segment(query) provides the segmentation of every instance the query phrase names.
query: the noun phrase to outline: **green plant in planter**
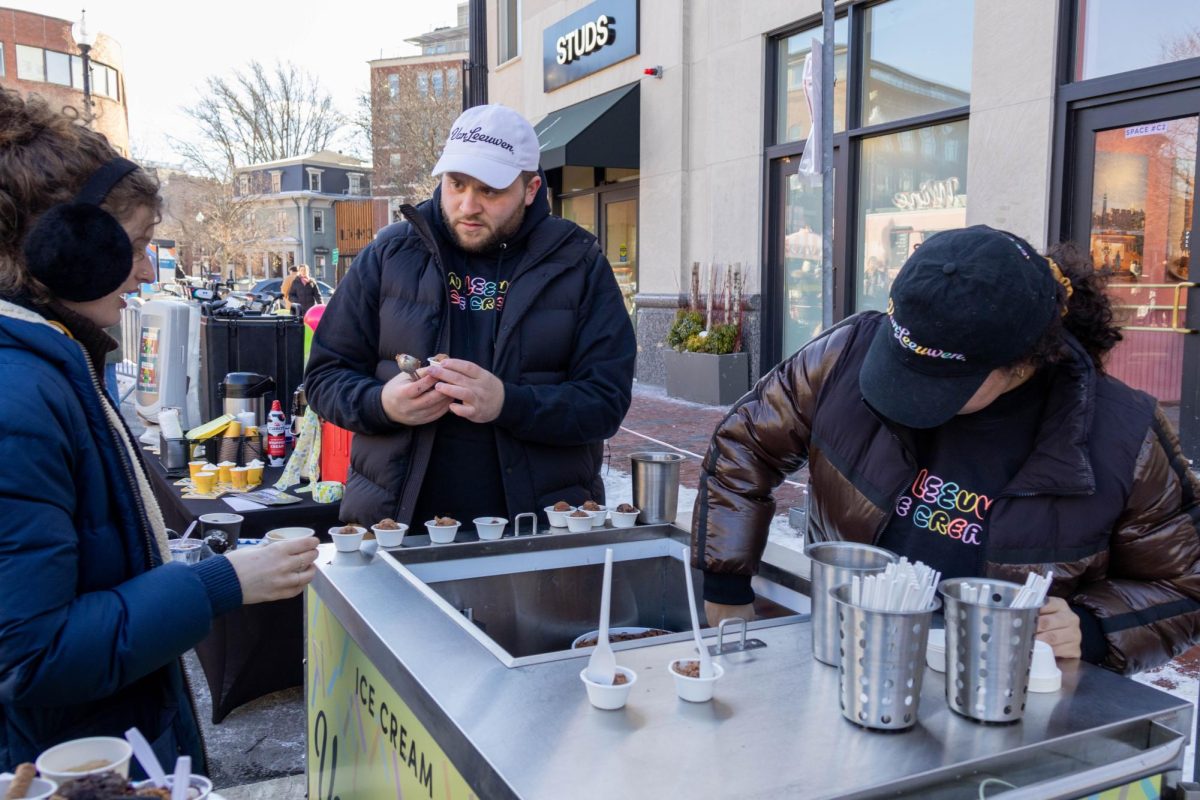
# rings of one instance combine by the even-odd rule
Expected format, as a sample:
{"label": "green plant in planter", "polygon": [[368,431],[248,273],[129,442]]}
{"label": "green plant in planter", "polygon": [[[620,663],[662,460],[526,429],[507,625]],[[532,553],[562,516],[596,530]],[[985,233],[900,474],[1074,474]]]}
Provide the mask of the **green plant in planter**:
{"label": "green plant in planter", "polygon": [[678,312],[675,320],[667,335],[666,342],[672,348],[680,352],[704,353],[718,355],[730,354],[737,351],[739,332],[738,325],[730,323],[714,325],[712,329],[706,332],[704,327],[705,317],[701,312],[683,309]]}

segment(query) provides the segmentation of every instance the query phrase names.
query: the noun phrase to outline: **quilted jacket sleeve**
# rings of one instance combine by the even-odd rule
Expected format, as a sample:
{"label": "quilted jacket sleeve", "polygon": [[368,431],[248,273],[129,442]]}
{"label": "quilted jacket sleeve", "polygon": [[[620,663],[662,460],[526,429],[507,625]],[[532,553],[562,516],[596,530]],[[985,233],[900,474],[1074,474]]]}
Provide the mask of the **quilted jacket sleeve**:
{"label": "quilted jacket sleeve", "polygon": [[1127,675],[1160,665],[1191,646],[1200,634],[1200,485],[1180,449],[1179,441],[1160,409],[1156,409],[1154,420],[1145,437],[1136,462],[1133,485],[1121,521],[1110,541],[1110,565],[1105,579],[1085,585],[1069,601],[1093,613],[1109,645],[1103,665]]}
{"label": "quilted jacket sleeve", "polygon": [[[87,566],[79,561],[80,541],[87,536],[119,538],[112,522],[99,519],[88,531],[77,528],[82,493],[104,491],[94,481],[82,486],[74,469],[77,453],[89,444],[71,434],[87,424],[61,400],[72,392],[64,380],[50,372],[31,369],[28,364],[0,363],[0,384],[30,387],[24,392],[0,392],[0,634],[0,705],[63,706],[105,697],[171,661],[200,641],[208,633],[215,609],[200,571],[178,563],[161,566],[107,588],[85,589]],[[226,559],[209,559],[215,566],[233,572]]]}
{"label": "quilted jacket sleeve", "polygon": [[716,602],[745,603],[754,599],[748,584],[761,559],[775,507],[773,493],[787,475],[800,468],[807,460],[813,415],[821,383],[856,332],[853,317],[814,340],[762,378],[751,393],[734,406],[715,431],[705,457],[692,521],[693,565],[706,572],[705,598]]}
{"label": "quilted jacket sleeve", "polygon": [[386,416],[382,405],[383,382],[375,377],[379,343],[379,301],[381,274],[380,248],[385,240],[377,239],[358,256],[330,301],[313,339],[305,374],[305,389],[308,402],[321,417],[344,429],[360,434],[371,435],[393,432],[403,427]]}
{"label": "quilted jacket sleeve", "polygon": [[594,244],[584,263],[587,269],[586,296],[580,306],[566,380],[556,384],[527,385],[506,382],[503,408],[494,423],[523,441],[574,446],[603,440],[615,434],[630,407],[637,348],[633,327],[611,267],[598,246]]}

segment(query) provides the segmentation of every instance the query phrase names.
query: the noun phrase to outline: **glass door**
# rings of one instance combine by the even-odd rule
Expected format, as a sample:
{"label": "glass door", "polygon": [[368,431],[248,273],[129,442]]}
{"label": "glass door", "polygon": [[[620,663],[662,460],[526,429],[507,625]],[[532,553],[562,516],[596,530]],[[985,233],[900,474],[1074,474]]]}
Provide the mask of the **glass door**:
{"label": "glass door", "polygon": [[602,232],[600,240],[606,256],[612,268],[625,301],[627,311],[632,315],[638,282],[637,264],[638,242],[638,209],[637,188],[604,192],[599,195],[602,206]]}
{"label": "glass door", "polygon": [[1187,289],[1189,285],[1190,239],[1195,226],[1196,147],[1200,130],[1200,92],[1193,91],[1077,111],[1075,122],[1076,154],[1070,214],[1072,239],[1086,246],[1096,267],[1111,274],[1109,288],[1117,323],[1122,327],[1123,340],[1110,354],[1106,367],[1109,373],[1130,385],[1154,395],[1168,410],[1177,409],[1182,393]]}

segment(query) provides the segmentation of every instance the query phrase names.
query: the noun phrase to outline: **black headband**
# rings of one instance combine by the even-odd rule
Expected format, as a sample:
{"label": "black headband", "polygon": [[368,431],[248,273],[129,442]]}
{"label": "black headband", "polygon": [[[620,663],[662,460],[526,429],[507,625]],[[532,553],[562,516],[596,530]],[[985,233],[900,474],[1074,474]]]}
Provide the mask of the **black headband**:
{"label": "black headband", "polygon": [[120,156],[107,162],[92,174],[75,198],[75,202],[98,206],[102,204],[109,193],[123,178],[139,168],[137,164]]}

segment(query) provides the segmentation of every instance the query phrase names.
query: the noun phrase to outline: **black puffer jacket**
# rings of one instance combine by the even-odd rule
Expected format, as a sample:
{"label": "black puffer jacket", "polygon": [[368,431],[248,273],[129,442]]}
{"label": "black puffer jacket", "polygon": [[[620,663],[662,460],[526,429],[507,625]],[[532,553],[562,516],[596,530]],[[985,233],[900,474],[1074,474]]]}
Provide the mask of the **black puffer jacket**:
{"label": "black puffer jacket", "polygon": [[[1191,645],[1200,633],[1200,485],[1188,469],[1176,438],[1152,397],[1096,372],[1085,352],[1073,339],[1074,357],[1056,369],[1032,454],[990,508],[984,574],[1021,583],[1028,571],[1054,569],[1052,593],[1087,613],[1108,645],[1102,664],[1119,672],[1137,672],[1164,662]],[[807,459],[810,475],[809,535],[816,540],[877,541],[903,488],[913,481],[917,470],[901,428],[891,426],[871,412],[859,389],[858,372],[878,326],[887,319],[876,311],[847,319],[778,366],[735,406],[716,431],[707,454],[693,521],[694,563],[706,571],[705,598],[722,602],[745,602],[747,598],[723,596],[757,569],[775,507],[771,492]]]}
{"label": "black puffer jacket", "polygon": [[[613,274],[594,237],[573,223],[548,215],[544,185],[527,213],[542,217],[525,238],[519,263],[504,272],[511,276],[495,344],[492,372],[506,384],[502,414],[493,422],[507,505],[512,513],[540,510],[561,498],[573,503],[605,496],[599,473],[603,440],[615,433],[630,404],[636,349],[632,326]],[[334,295],[314,337],[305,379],[307,399],[320,416],[354,433],[350,471],[341,510],[341,519],[371,524],[387,516],[409,524],[430,456],[436,424],[410,427],[392,422],[384,413],[381,400],[383,384],[399,372],[393,357],[402,352],[422,357],[450,351],[446,259],[435,228],[439,194],[430,201],[402,208],[406,221],[385,228],[359,256]]]}

